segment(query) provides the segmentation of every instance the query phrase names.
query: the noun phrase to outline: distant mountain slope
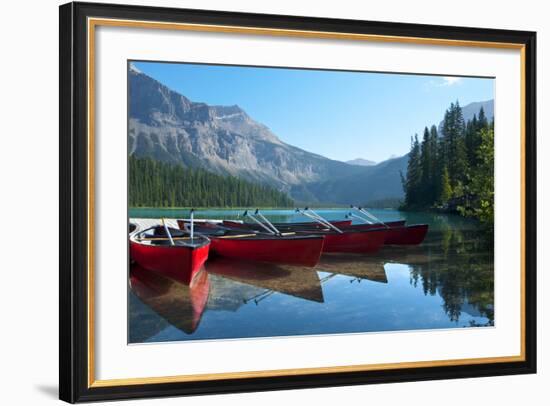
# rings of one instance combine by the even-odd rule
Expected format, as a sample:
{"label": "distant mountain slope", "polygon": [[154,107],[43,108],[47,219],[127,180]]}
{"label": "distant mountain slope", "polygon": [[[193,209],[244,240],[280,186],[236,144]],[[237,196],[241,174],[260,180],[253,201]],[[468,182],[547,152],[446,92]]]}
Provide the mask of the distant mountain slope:
{"label": "distant mountain slope", "polygon": [[[370,201],[391,198],[403,198],[403,191],[401,183],[400,172],[406,174],[408,159],[408,155],[387,160],[373,166],[368,167],[369,171],[364,173],[350,176],[338,177],[334,177],[323,181],[311,183],[300,189],[299,191],[293,189],[293,194],[299,200],[310,201],[314,199],[318,202],[326,203],[345,204],[355,204],[359,205],[364,204]],[[305,190],[310,194],[305,196],[297,192],[302,192]]]}
{"label": "distant mountain slope", "polygon": [[361,158],[357,158],[352,160],[346,161],[347,164],[361,166],[371,166],[376,165],[376,162],[369,160]]}
{"label": "distant mountain slope", "polygon": [[300,149],[283,142],[264,125],[255,121],[243,110],[238,106],[210,106],[206,104],[193,102],[184,96],[168,88],[159,82],[135,69],[130,69],[129,76],[130,103],[129,108],[129,153],[139,157],[147,157],[166,162],[177,163],[191,167],[200,167],[216,173],[233,175],[254,181],[268,183],[284,191],[289,191],[293,186],[318,181],[334,176],[348,176],[362,173],[366,168],[332,160]]}

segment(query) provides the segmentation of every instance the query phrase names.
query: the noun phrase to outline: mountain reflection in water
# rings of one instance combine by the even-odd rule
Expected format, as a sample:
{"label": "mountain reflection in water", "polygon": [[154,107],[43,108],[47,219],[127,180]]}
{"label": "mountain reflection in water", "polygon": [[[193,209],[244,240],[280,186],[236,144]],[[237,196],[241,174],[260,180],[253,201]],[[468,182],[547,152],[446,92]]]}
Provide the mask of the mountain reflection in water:
{"label": "mountain reflection in water", "polygon": [[408,223],[429,221],[430,229],[424,244],[411,247],[385,247],[375,255],[327,254],[314,269],[213,258],[209,259],[191,285],[187,286],[133,265],[129,275],[129,343],[300,335],[490,326],[494,325],[494,281],[492,244],[475,223],[455,216],[407,214]]}

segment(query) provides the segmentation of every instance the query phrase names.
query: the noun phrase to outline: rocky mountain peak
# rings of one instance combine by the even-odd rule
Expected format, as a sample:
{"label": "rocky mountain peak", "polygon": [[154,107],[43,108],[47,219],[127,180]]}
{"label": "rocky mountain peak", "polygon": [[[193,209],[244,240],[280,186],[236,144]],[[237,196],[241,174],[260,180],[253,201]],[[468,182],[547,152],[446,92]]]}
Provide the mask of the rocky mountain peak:
{"label": "rocky mountain peak", "polygon": [[293,185],[316,181],[332,174],[348,173],[350,168],[355,172],[358,168],[311,153],[289,145],[280,140],[268,127],[254,120],[238,105],[223,106],[194,102],[167,87],[156,80],[142,73],[129,69],[129,88],[130,98],[129,121],[129,138],[130,154],[188,166],[201,167],[213,172],[238,176],[254,181],[271,184],[282,190],[289,190]]}

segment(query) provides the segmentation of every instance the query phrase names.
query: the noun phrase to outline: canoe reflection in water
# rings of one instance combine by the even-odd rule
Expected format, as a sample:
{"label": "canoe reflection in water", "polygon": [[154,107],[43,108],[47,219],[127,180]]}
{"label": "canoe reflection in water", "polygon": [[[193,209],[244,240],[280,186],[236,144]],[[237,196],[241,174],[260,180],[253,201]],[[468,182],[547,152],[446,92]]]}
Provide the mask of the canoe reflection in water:
{"label": "canoe reflection in water", "polygon": [[[238,261],[222,258],[216,258],[209,261],[205,266],[208,273],[215,274],[234,281],[254,286],[264,290],[258,297],[246,298],[242,298],[245,302],[253,300],[257,303],[259,303],[258,299],[264,298],[276,292],[311,301],[322,303],[324,302],[323,294],[321,286],[321,281],[316,270],[306,267],[300,267],[284,265],[279,265],[249,261]],[[224,292],[228,295],[232,292]]]}
{"label": "canoe reflection in water", "polygon": [[354,278],[349,282],[367,280],[383,283],[388,283],[386,272],[384,266],[384,261],[370,256],[360,255],[353,256],[340,254],[325,254],[318,265],[317,270],[330,273],[348,276]]}
{"label": "canoe reflection in water", "polygon": [[302,267],[246,261],[239,261],[223,258],[215,258],[208,261],[189,286],[155,272],[147,270],[135,264],[130,269],[130,288],[139,301],[166,322],[153,324],[147,317],[142,317],[140,322],[132,327],[135,331],[132,335],[142,337],[131,342],[140,342],[161,332],[169,324],[187,335],[193,335],[199,327],[200,322],[209,311],[236,312],[243,306],[262,307],[263,301],[277,294],[314,304],[325,304],[323,285],[331,279],[339,275],[348,276],[351,282],[366,280],[377,282],[388,283],[382,262],[363,256],[352,257],[340,254],[325,255],[316,268]]}
{"label": "canoe reflection in water", "polygon": [[[130,288],[137,298],[170,324],[187,334],[193,334],[198,327],[202,317],[207,309],[214,310],[235,311],[244,305],[252,303],[258,305],[265,299],[274,293],[279,293],[314,302],[323,303],[322,281],[315,270],[307,267],[297,267],[217,258],[208,262],[189,285],[184,284],[155,272],[143,268],[136,264],[132,265],[130,272]],[[159,330],[163,327],[158,325]]]}
{"label": "canoe reflection in water", "polygon": [[155,312],[175,327],[188,334],[192,334],[197,329],[207,304],[210,286],[208,273],[202,270],[197,274],[189,286],[154,272],[145,269],[135,264],[130,268],[130,285],[132,290],[138,298]]}

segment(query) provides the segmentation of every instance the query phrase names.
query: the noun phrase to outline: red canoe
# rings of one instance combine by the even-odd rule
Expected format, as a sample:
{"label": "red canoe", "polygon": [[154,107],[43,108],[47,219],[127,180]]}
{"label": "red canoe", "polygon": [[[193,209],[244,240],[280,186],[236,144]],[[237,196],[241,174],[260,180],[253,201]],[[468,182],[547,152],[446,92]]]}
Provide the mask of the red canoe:
{"label": "red canoe", "polygon": [[426,224],[417,224],[419,225],[414,225],[399,227],[390,228],[388,231],[385,243],[387,245],[417,245],[423,242],[427,233],[429,226]]}
{"label": "red canoe", "polygon": [[162,226],[158,226],[137,233],[130,236],[130,258],[136,262],[144,268],[158,272],[164,275],[186,284],[190,283],[198,272],[208,257],[210,245],[210,240],[204,236],[196,236],[192,239],[185,233],[180,230],[174,229],[169,229],[175,245],[172,245]]}
{"label": "red canoe", "polygon": [[292,265],[313,267],[318,263],[323,247],[324,240],[322,236],[301,236],[299,235],[279,237],[266,235],[258,235],[245,234],[243,235],[231,235],[211,238],[211,246],[212,252],[219,255],[227,258],[257,261]]}
{"label": "red canoe", "polygon": [[[277,236],[252,231],[228,229],[223,227],[217,227],[196,225],[194,230],[209,237],[211,241],[211,253],[228,258],[241,260],[256,261],[290,265],[313,267],[318,263],[323,247],[324,240],[323,235],[296,235],[296,234]],[[178,226],[183,229],[186,224],[184,220],[178,220]]]}
{"label": "red canoe", "polygon": [[[289,223],[272,223],[276,228],[282,231],[288,231],[289,229],[310,230],[325,229],[328,227],[317,222],[293,222]],[[262,227],[257,224],[231,220],[223,220],[222,224],[227,227],[249,229],[263,231]],[[337,221],[330,221],[331,224],[339,228],[344,227],[351,226],[352,222],[351,220],[341,220]]]}
{"label": "red canoe", "polygon": [[341,233],[332,230],[320,231],[311,231],[312,234],[323,235],[325,239],[323,247],[323,252],[355,253],[372,253],[376,252],[384,245],[386,237],[387,229],[379,229],[365,230],[346,230]]}
{"label": "red canoe", "polygon": [[406,220],[398,220],[396,221],[392,221],[384,223],[385,224],[379,223],[372,223],[356,224],[339,227],[343,230],[348,229],[356,229],[367,230],[381,228],[388,228],[401,227],[405,226]]}
{"label": "red canoe", "polygon": [[[429,227],[427,224],[422,224],[406,226],[404,221],[398,221],[385,223],[388,227],[386,236],[385,245],[417,245],[423,242]],[[344,230],[368,230],[374,227],[380,227],[380,225],[370,224],[357,224],[342,228]]]}

